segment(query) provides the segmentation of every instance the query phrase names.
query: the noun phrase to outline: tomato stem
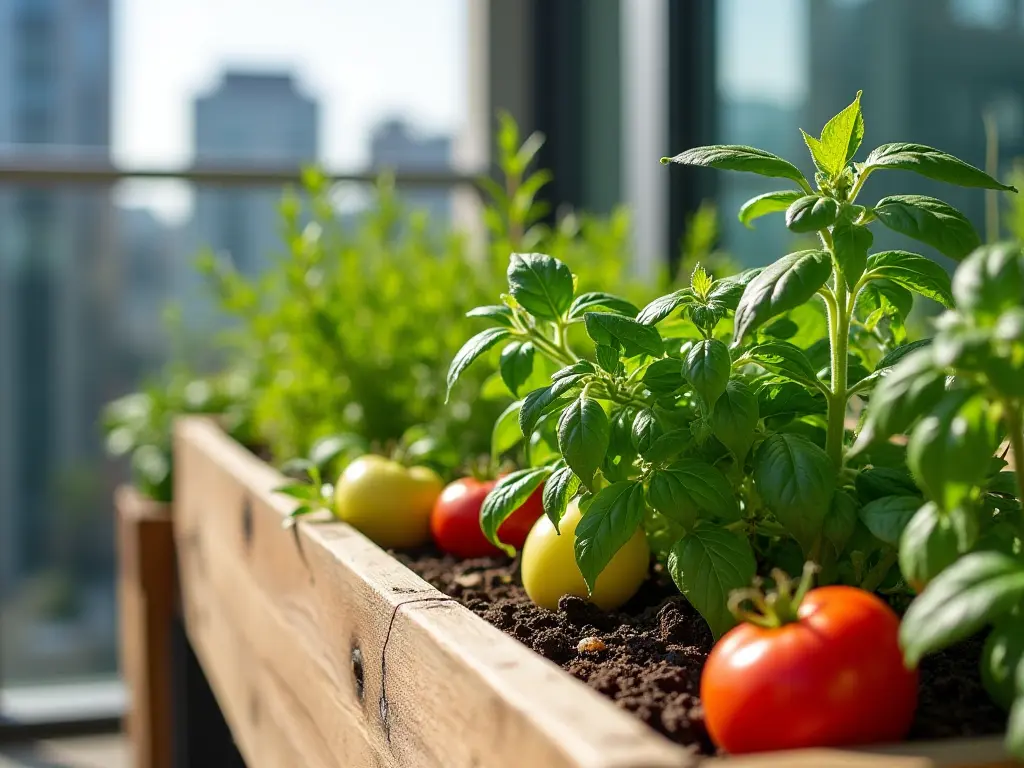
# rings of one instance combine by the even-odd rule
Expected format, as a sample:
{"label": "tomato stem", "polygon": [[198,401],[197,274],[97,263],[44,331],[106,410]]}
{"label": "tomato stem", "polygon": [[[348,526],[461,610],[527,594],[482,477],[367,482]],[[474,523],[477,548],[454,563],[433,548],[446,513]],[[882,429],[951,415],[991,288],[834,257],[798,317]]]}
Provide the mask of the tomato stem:
{"label": "tomato stem", "polygon": [[[814,576],[819,569],[813,562],[806,562],[802,574],[794,592],[794,581],[785,573],[779,569],[774,569],[771,574],[775,582],[775,590],[764,591],[760,578],[755,581],[754,586],[748,589],[736,590],[731,593],[728,605],[729,609],[738,620],[766,628],[774,629],[798,621],[798,610],[806,594],[813,586]],[[752,603],[754,611],[743,607],[746,602]]]}

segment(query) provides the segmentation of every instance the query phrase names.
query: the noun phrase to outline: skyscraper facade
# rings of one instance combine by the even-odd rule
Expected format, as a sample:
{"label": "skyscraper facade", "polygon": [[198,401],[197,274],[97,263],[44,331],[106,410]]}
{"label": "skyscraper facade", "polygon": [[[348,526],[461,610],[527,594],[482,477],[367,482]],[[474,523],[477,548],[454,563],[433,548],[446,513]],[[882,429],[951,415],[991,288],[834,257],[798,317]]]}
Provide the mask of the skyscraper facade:
{"label": "skyscraper facade", "polygon": [[[377,171],[442,171],[450,169],[452,158],[452,138],[447,136],[422,136],[417,134],[406,121],[398,119],[392,119],[380,123],[375,129],[371,137],[371,168]],[[401,199],[411,209],[425,212],[432,226],[447,227],[451,219],[451,191],[443,188],[401,189]]]}

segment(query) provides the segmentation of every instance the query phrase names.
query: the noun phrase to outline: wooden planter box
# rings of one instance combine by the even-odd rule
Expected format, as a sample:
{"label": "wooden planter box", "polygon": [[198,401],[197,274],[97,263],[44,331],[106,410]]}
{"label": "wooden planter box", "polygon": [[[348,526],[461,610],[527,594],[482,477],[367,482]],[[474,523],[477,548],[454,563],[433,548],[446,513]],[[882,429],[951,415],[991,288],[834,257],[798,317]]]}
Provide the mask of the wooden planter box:
{"label": "wooden planter box", "polygon": [[903,746],[871,751],[823,750],[701,761],[617,708],[613,703],[424,582],[355,530],[339,523],[311,521],[290,532],[281,527],[294,502],[273,492],[283,476],[226,436],[212,421],[190,418],[178,423],[175,441],[176,480],[173,525],[185,627],[243,756],[251,768],[398,766],[518,766],[619,768],[705,766],[744,768],[776,766],[923,768],[931,766],[1010,766],[998,738]]}

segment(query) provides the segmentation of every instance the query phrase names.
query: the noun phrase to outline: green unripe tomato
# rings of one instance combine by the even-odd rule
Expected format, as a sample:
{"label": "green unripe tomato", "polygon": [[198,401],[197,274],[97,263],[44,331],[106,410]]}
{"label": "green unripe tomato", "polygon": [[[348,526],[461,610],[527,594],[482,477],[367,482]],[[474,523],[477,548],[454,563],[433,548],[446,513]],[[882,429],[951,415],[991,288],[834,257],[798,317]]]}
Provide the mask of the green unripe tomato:
{"label": "green unripe tomato", "polygon": [[598,578],[593,593],[588,596],[587,586],[576,562],[574,549],[576,528],[582,517],[577,500],[573,500],[567,508],[557,532],[547,515],[538,519],[527,538],[522,551],[522,574],[523,584],[530,599],[538,606],[550,610],[557,610],[559,599],[566,595],[574,595],[588,599],[603,610],[614,610],[630,599],[637,591],[647,576],[650,558],[649,548],[642,528],[618,551]]}
{"label": "green unripe tomato", "polygon": [[335,514],[337,518],[351,525],[382,547],[409,548],[428,542],[430,516],[434,505],[443,488],[443,480],[432,470],[425,467],[407,467],[381,456],[367,455],[357,459],[347,466],[341,475],[335,489]]}

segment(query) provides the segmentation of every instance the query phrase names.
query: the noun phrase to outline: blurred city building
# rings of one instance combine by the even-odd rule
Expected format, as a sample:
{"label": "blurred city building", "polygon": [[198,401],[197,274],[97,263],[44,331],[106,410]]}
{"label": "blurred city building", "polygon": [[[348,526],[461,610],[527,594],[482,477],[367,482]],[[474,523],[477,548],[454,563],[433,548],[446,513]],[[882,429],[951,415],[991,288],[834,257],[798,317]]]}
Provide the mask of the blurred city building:
{"label": "blurred city building", "polygon": [[[448,136],[420,136],[406,120],[393,118],[378,124],[371,137],[371,169],[378,172],[391,171],[441,171],[451,169],[453,139]],[[431,226],[441,229],[446,228],[451,221],[451,191],[441,188],[402,189],[401,199],[409,208],[427,213]]]}

